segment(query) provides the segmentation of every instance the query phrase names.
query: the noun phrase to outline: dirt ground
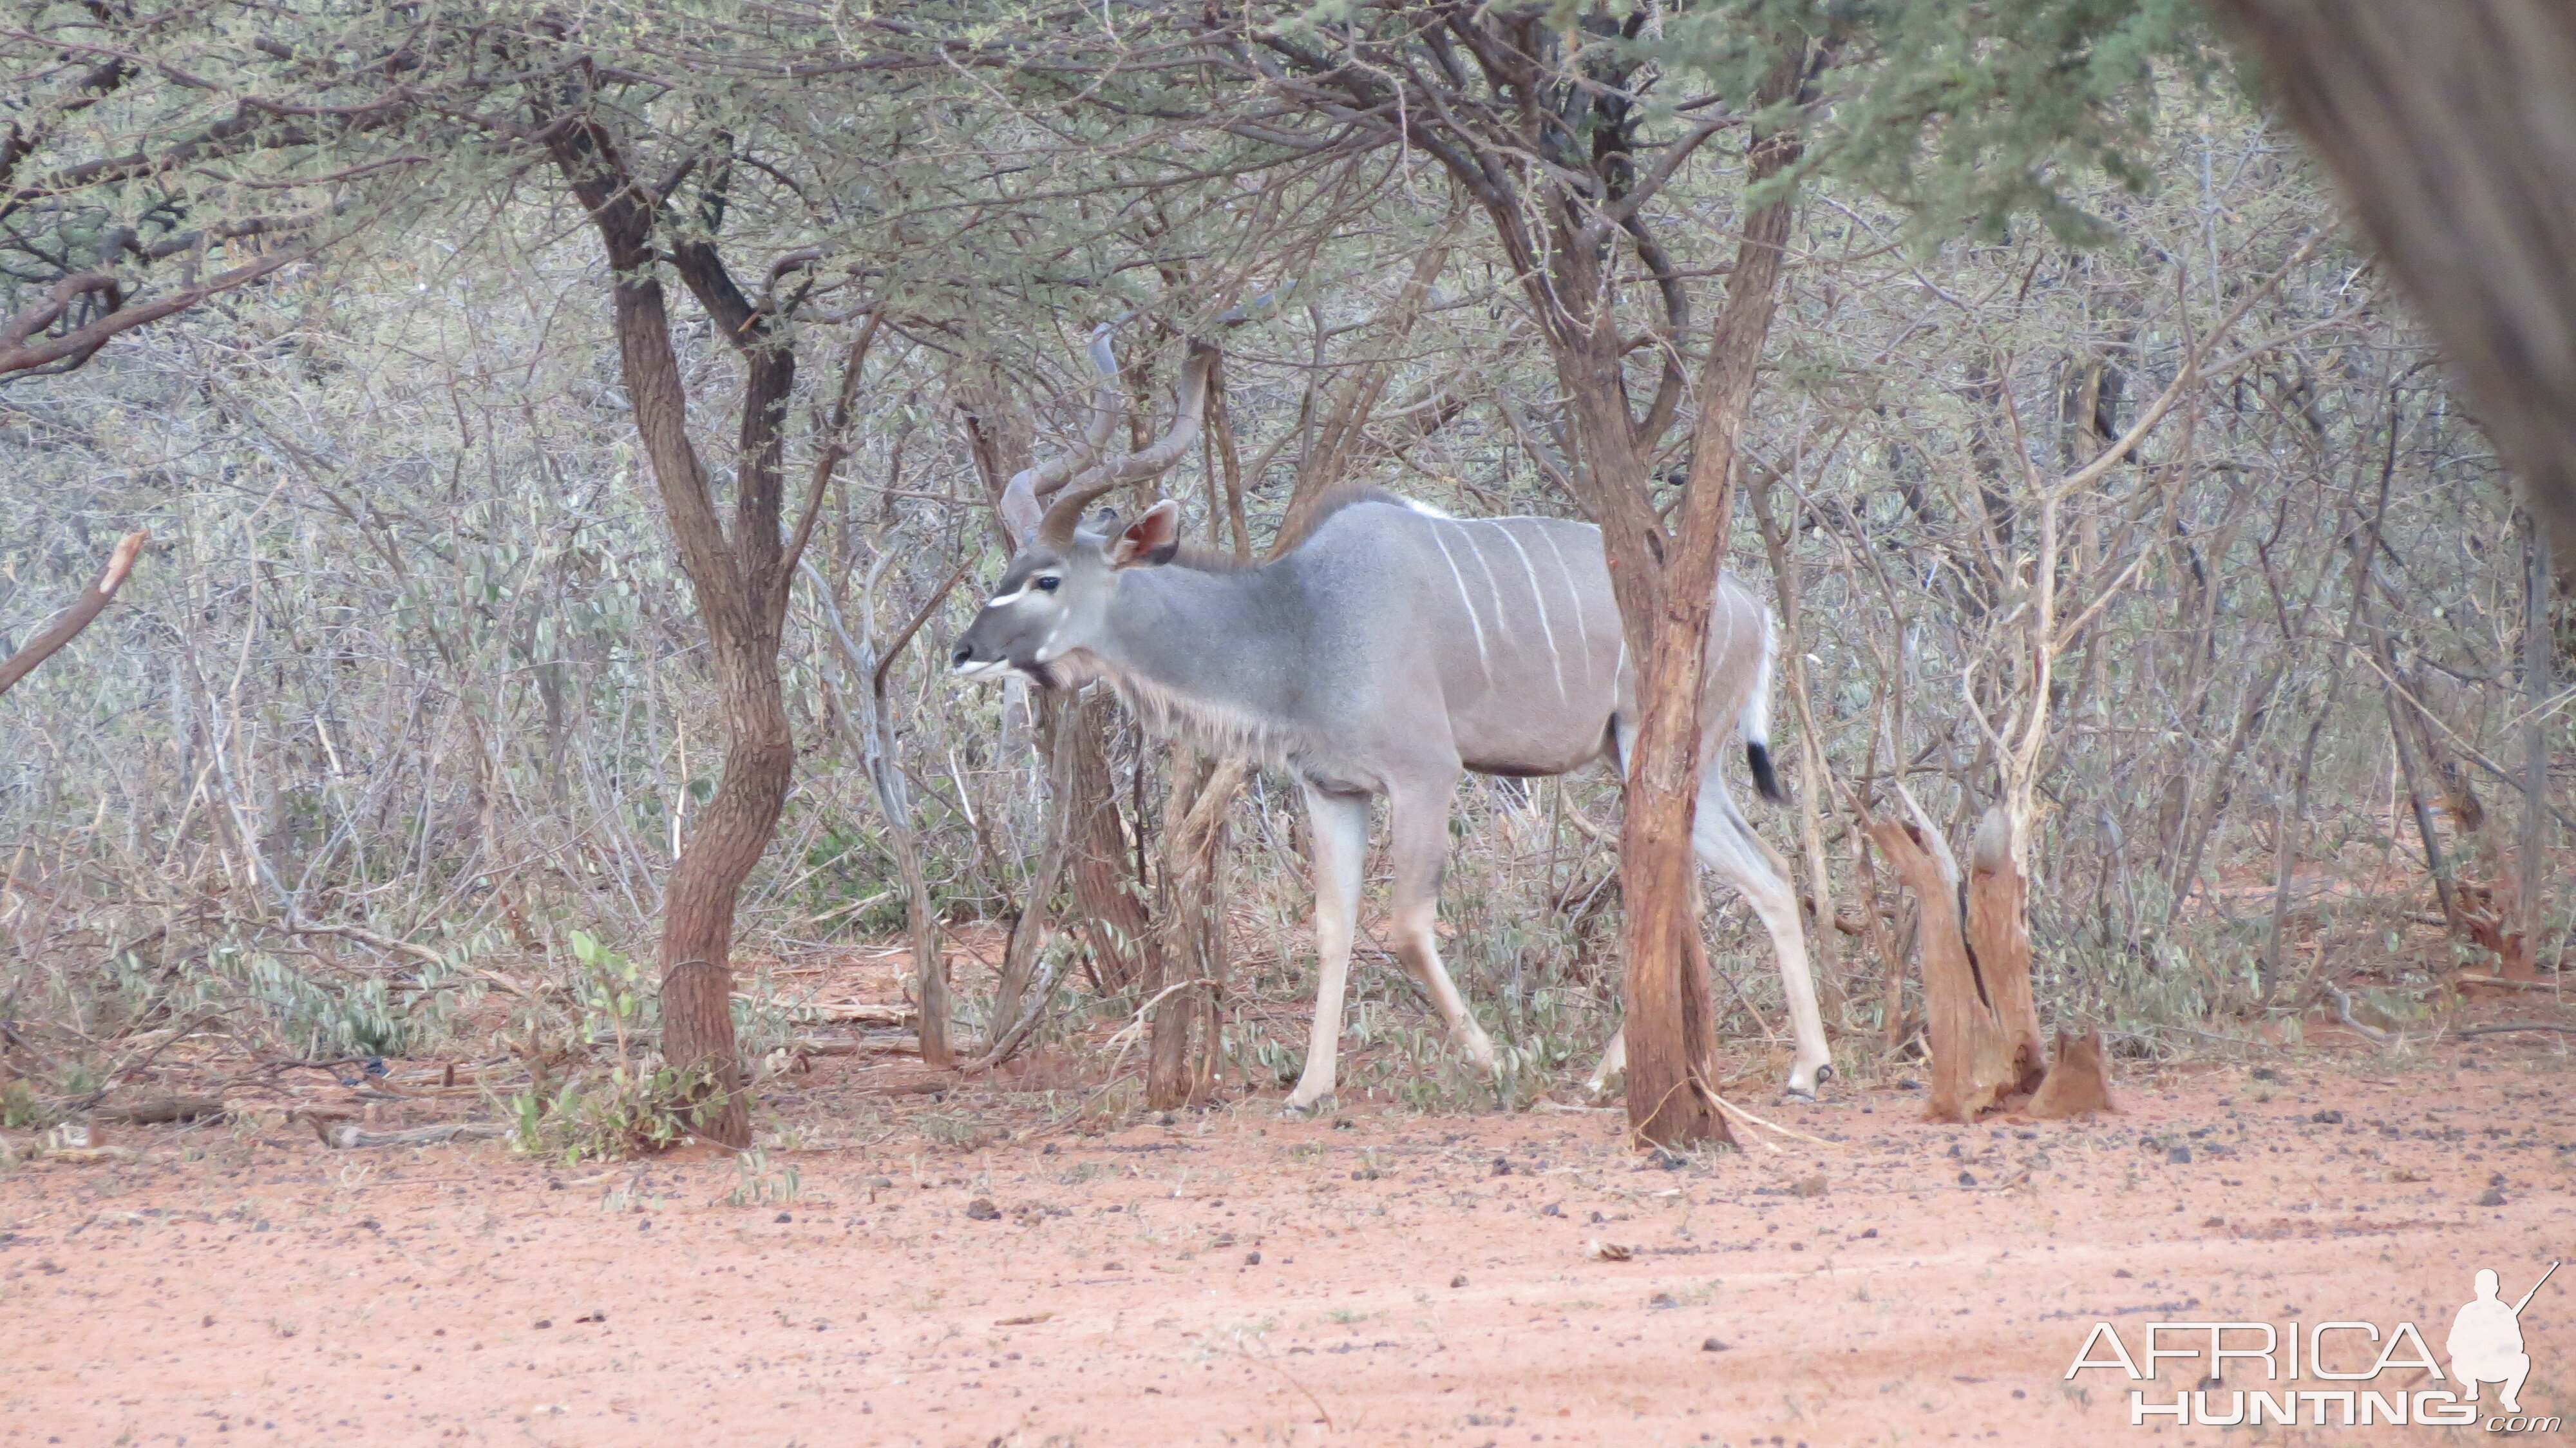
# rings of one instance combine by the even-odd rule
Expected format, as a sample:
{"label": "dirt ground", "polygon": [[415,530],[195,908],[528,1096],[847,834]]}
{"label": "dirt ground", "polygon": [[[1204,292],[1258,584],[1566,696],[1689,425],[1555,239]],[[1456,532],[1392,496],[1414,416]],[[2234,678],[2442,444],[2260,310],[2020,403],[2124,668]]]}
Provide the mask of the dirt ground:
{"label": "dirt ground", "polygon": [[[2112,1321],[2139,1354],[2147,1321],[2412,1321],[2437,1353],[2478,1267],[2499,1270],[2510,1300],[2576,1244],[2576,1121],[2564,1037],[2536,1032],[2391,1054],[2360,1048],[2121,1076],[2119,1115],[2081,1124],[1924,1125],[1918,1091],[1842,1089],[1820,1106],[1752,1105],[1807,1141],[1659,1163],[1626,1148],[1619,1114],[1572,1110],[1440,1117],[1362,1105],[1322,1121],[1282,1121],[1273,1098],[1096,1136],[1027,1127],[980,1147],[929,1149],[918,1133],[745,1163],[692,1149],[639,1164],[571,1169],[512,1156],[499,1142],[334,1152],[298,1128],[128,1128],[118,1160],[24,1162],[0,1178],[0,1443],[1046,1444],[1597,1444],[2214,1443],[2230,1431],[2266,1443],[2494,1441],[2483,1428],[2130,1426],[2128,1379],[2114,1368],[2065,1377],[2095,1321]],[[2576,1272],[2544,1286],[2520,1319],[2533,1371],[2524,1410],[2576,1414]],[[858,1063],[824,1062],[789,1107],[819,1119],[851,1108]],[[2202,1369],[2169,1360],[2150,1396],[2169,1403]],[[2420,1369],[2369,1386],[2425,1387]]]}

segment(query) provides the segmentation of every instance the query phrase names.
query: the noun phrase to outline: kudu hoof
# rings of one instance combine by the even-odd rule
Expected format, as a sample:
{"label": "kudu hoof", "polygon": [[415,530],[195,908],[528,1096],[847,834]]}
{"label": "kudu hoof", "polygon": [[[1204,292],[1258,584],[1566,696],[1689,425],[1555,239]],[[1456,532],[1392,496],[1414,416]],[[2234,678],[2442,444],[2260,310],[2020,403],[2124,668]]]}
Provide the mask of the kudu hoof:
{"label": "kudu hoof", "polygon": [[1793,1075],[1783,1089],[1783,1098],[1814,1104],[1820,1102],[1821,1087],[1834,1076],[1834,1069],[1829,1063],[1816,1067],[1811,1084],[1802,1086]]}

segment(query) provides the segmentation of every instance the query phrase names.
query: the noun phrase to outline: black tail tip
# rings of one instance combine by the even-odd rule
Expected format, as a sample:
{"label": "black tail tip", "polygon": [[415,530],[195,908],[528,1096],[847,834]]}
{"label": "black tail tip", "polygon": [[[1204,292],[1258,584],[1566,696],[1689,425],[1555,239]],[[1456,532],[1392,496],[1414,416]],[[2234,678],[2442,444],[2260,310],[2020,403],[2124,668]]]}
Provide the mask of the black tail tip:
{"label": "black tail tip", "polygon": [[1763,798],[1776,804],[1789,804],[1792,798],[1778,780],[1766,744],[1762,742],[1747,742],[1746,756],[1755,787]]}

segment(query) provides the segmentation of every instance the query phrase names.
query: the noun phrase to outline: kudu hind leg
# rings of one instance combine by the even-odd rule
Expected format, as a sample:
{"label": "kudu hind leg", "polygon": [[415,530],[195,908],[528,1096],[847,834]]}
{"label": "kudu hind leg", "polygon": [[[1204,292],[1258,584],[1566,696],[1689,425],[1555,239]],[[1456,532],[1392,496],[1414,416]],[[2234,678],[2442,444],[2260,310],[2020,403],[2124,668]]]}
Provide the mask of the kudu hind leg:
{"label": "kudu hind leg", "polygon": [[1400,790],[1391,795],[1389,860],[1392,877],[1390,929],[1400,961],[1424,988],[1457,1044],[1482,1068],[1493,1072],[1497,1064],[1491,1041],[1473,1016],[1439,958],[1436,928],[1438,894],[1449,846],[1449,818],[1455,783],[1454,775],[1437,787]]}
{"label": "kudu hind leg", "polygon": [[1623,1024],[1614,1030],[1599,1063],[1587,1079],[1584,1089],[1587,1098],[1597,1102],[1603,1100],[1611,1093],[1613,1085],[1624,1075],[1626,1056]]}
{"label": "kudu hind leg", "polygon": [[1694,845],[1702,863],[1741,892],[1773,940],[1795,1043],[1795,1055],[1786,1087],[1787,1094],[1814,1099],[1819,1083],[1833,1071],[1805,946],[1797,899],[1786,861],[1753,831],[1713,770],[1703,785],[1694,822]]}
{"label": "kudu hind leg", "polygon": [[1336,1081],[1336,1060],[1350,956],[1353,947],[1368,838],[1369,796],[1327,793],[1309,786],[1305,790],[1312,841],[1316,905],[1314,934],[1318,956],[1316,1013],[1303,1072],[1285,1107],[1292,1111],[1305,1111],[1333,1093]]}

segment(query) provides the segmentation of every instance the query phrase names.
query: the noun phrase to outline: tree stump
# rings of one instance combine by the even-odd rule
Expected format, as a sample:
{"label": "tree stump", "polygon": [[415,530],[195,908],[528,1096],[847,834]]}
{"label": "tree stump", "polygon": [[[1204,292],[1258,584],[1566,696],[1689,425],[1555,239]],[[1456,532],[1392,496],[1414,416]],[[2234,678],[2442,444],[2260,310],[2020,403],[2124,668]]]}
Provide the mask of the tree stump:
{"label": "tree stump", "polygon": [[1927,1120],[1966,1123],[2024,1096],[2029,1114],[2052,1119],[2112,1109],[2098,1031],[2076,1040],[2061,1030],[2051,1066],[2035,1010],[2027,918],[2028,883],[2010,848],[2009,824],[2000,810],[1989,810],[1976,832],[1963,921],[1956,868],[1945,849],[1911,822],[1869,820],[1865,831],[1917,902],[1927,1028],[1933,1061]]}
{"label": "tree stump", "polygon": [[2024,1112],[2039,1119],[2062,1119],[2114,1110],[2108,1090],[2106,1065],[2099,1030],[2088,1030],[2080,1039],[2061,1029],[2057,1034],[2054,1062]]}

